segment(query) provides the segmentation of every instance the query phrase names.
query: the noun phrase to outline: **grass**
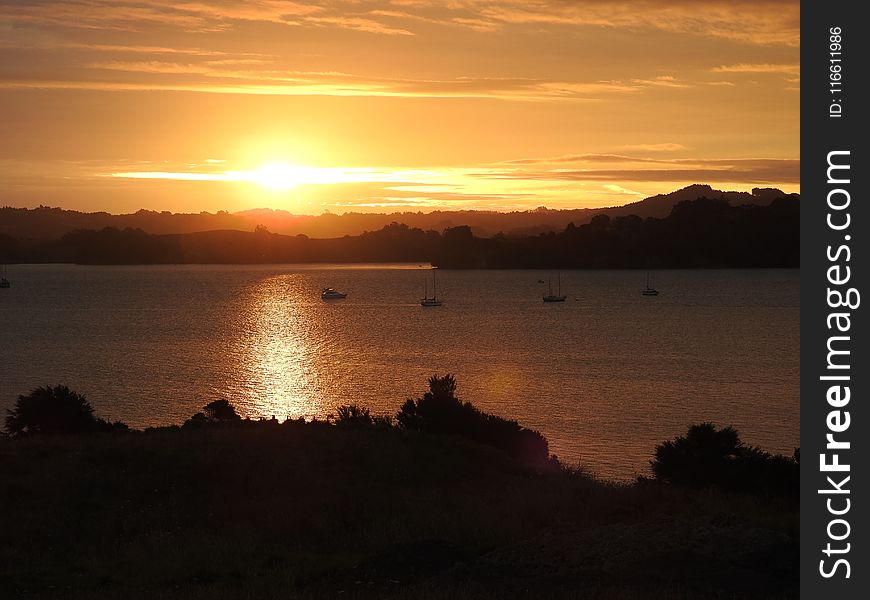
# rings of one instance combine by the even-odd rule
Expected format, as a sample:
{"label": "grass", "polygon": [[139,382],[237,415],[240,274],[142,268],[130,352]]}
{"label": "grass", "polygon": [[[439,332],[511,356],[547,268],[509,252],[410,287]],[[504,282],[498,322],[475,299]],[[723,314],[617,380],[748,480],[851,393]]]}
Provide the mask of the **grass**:
{"label": "grass", "polygon": [[0,596],[39,598],[259,599],[316,598],[464,599],[479,598],[797,598],[798,510],[796,502],[659,485],[613,485],[559,467],[533,469],[520,466],[499,451],[449,436],[433,436],[391,428],[343,428],[320,424],[262,422],[188,429],[169,428],[130,433],[0,439]]}

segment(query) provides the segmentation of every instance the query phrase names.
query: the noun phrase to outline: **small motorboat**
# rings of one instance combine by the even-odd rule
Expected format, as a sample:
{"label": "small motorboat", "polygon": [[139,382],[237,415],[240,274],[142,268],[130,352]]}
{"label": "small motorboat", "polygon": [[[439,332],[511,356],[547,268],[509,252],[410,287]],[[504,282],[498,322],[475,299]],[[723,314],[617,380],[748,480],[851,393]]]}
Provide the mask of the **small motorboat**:
{"label": "small motorboat", "polygon": [[342,292],[338,291],[331,287],[327,287],[322,290],[321,297],[323,300],[342,299],[347,298],[347,293]]}

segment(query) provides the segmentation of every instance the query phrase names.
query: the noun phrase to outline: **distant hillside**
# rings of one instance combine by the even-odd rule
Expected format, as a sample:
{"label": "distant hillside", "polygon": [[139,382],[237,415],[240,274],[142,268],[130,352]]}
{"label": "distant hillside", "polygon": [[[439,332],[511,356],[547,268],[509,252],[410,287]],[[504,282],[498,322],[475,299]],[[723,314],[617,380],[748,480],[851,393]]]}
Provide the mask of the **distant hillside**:
{"label": "distant hillside", "polygon": [[667,216],[676,204],[680,202],[704,197],[710,199],[725,199],[733,206],[752,204],[764,206],[781,197],[790,197],[797,198],[799,194],[786,194],[777,188],[753,188],[751,193],[745,192],[716,190],[705,184],[694,184],[667,194],[656,195],[637,202],[618,207],[603,209],[593,209],[611,216],[632,215],[661,218]]}
{"label": "distant hillside", "polygon": [[98,230],[76,230],[54,240],[22,239],[0,234],[0,262],[73,262],[86,264],[394,262],[430,263],[447,268],[707,268],[799,267],[799,198],[781,197],[766,205],[747,203],[734,205],[724,198],[703,198],[679,201],[665,218],[598,214],[590,222],[578,225],[570,223],[559,232],[547,232],[524,236],[478,236],[468,224],[447,228],[442,232],[422,229],[395,222],[362,235],[325,238],[280,235],[260,228],[255,231],[219,230],[177,234],[150,234],[141,229],[108,227]]}
{"label": "distant hillside", "polygon": [[104,212],[89,213],[45,207],[33,209],[0,208],[0,233],[20,239],[46,240],[55,239],[77,229],[98,230],[107,227],[140,229],[150,234],[179,234],[218,230],[252,231],[258,226],[265,226],[270,232],[288,235],[302,234],[314,238],[333,238],[378,230],[393,222],[400,222],[415,228],[438,231],[461,225],[470,226],[477,237],[490,237],[500,232],[510,236],[536,235],[543,232],[562,231],[570,222],[579,225],[588,223],[595,215],[604,214],[613,217],[629,215],[660,218],[666,217],[678,202],[702,197],[727,200],[733,206],[748,204],[767,205],[777,198],[786,196],[797,197],[775,189],[754,188],[752,193],[716,190],[707,185],[693,185],[668,194],[654,196],[624,206],[587,209],[555,210],[543,208],[505,213],[474,210],[389,213],[347,213],[340,215],[326,213],[318,216],[296,215],[282,210],[256,209],[233,213],[226,212],[190,214],[141,210],[131,214],[115,215]]}

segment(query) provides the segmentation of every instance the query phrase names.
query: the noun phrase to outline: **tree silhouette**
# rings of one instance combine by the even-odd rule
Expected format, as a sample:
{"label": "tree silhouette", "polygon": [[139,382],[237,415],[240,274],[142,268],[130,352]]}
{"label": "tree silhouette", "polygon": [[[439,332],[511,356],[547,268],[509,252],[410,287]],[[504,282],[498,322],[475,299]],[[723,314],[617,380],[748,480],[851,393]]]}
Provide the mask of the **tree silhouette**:
{"label": "tree silhouette", "polygon": [[685,437],[678,437],[671,441],[666,441],[656,447],[655,458],[651,463],[652,470],[657,479],[670,482],[694,485],[704,485],[713,483],[719,479],[728,467],[742,452],[742,446],[737,431],[731,427],[726,427],[718,431],[712,423],[707,422],[690,427]]}
{"label": "tree silhouette", "polygon": [[516,422],[482,412],[468,402],[463,403],[456,395],[456,382],[453,375],[448,374],[442,377],[436,375],[429,378],[429,390],[419,399],[409,399],[402,406],[396,417],[399,426],[407,429],[433,433],[458,435],[501,449],[514,458],[540,464],[549,458],[548,441],[538,432],[524,428]]}
{"label": "tree silhouette", "polygon": [[237,413],[233,405],[225,399],[218,399],[204,406],[202,411],[195,414],[183,424],[188,427],[212,424],[222,424],[240,422],[241,418]]}
{"label": "tree silhouette", "polygon": [[71,390],[67,386],[57,385],[36,388],[26,395],[19,396],[14,408],[8,410],[5,422],[6,430],[10,435],[15,436],[42,433],[74,433],[98,431],[108,431],[114,429],[127,429],[127,426],[119,422],[113,424],[94,416],[93,409],[85,397]]}
{"label": "tree silhouette", "polygon": [[714,424],[707,422],[690,427],[686,435],[659,444],[655,450],[655,458],[650,462],[654,477],[660,481],[698,487],[714,486],[729,490],[786,494],[796,494],[799,480],[799,451],[792,457],[769,454],[756,447],[745,445],[740,439],[737,431],[730,426],[717,430]]}
{"label": "tree silhouette", "polygon": [[208,404],[204,407],[204,411],[208,419],[214,421],[237,421],[242,418],[236,413],[234,406],[225,399],[219,399]]}

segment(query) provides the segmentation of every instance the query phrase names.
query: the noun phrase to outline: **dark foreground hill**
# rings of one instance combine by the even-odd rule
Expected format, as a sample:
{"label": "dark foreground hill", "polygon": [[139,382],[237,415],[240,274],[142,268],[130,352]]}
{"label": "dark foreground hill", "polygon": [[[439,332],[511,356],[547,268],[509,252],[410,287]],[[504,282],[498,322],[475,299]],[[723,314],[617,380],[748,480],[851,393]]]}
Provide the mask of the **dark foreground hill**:
{"label": "dark foreground hill", "polygon": [[5,597],[90,599],[371,598],[431,599],[502,598],[797,598],[798,510],[794,501],[650,484],[612,486],[563,468],[525,468],[495,449],[454,438],[390,428],[338,428],[324,424],[262,422],[245,426],[160,429],[142,432],[0,440],[0,532],[0,589]]}

